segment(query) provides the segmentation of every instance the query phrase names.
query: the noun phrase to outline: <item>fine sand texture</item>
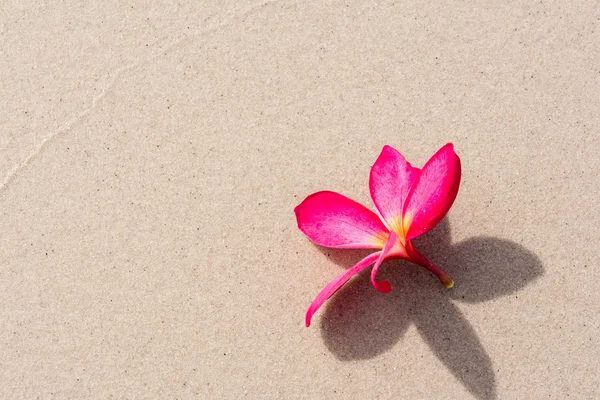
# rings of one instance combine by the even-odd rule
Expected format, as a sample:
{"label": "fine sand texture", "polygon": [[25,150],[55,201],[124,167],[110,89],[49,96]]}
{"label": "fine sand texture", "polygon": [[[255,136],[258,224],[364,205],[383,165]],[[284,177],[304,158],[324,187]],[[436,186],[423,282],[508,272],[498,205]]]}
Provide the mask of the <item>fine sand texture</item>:
{"label": "fine sand texture", "polygon": [[[8,1],[0,9],[0,304],[0,399],[600,399],[600,9],[597,1],[302,1],[266,0],[65,2]],[[322,190],[337,191],[374,209],[369,193],[369,171],[385,144],[393,146],[419,168],[446,142],[452,142],[462,161],[462,181],[456,202],[441,224],[415,241],[415,248],[454,277],[456,287],[447,290],[427,270],[403,260],[383,263],[378,278],[390,280],[394,291],[382,295],[371,286],[368,270],[354,277],[317,312],[309,329],[304,326],[305,310],[323,287],[369,252],[323,248],[312,244],[298,228],[293,210],[307,195]]]}

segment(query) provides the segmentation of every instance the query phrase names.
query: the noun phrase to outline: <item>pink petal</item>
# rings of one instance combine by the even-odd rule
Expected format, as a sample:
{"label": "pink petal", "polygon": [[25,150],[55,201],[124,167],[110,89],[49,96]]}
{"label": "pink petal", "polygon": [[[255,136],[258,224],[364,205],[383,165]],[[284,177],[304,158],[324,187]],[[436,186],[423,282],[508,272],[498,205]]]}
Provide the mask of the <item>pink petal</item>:
{"label": "pink petal", "polygon": [[369,183],[371,196],[375,205],[381,216],[385,221],[390,229],[394,231],[400,236],[404,236],[402,221],[402,213],[406,199],[414,182],[417,180],[420,174],[420,170],[411,166],[399,152],[390,146],[385,145],[380,155],[371,169]]}
{"label": "pink petal", "polygon": [[444,284],[446,288],[451,289],[454,285],[454,281],[447,273],[420,254],[414,247],[411,241],[407,241],[405,248],[409,257],[411,261],[425,268],[438,277],[439,280]]}
{"label": "pink petal", "polygon": [[305,318],[306,327],[310,326],[311,319],[314,314],[321,306],[329,298],[339,289],[352,277],[373,263],[379,256],[381,252],[376,252],[369,255],[360,261],[354,266],[330,282],[317,296],[310,305]]}
{"label": "pink petal", "polygon": [[376,281],[376,276],[378,269],[381,264],[391,252],[394,247],[398,241],[397,235],[392,231],[383,249],[380,253],[379,257],[374,266],[371,272],[371,281],[373,286],[379,291],[383,293],[389,293],[392,289],[391,285],[389,281]]}
{"label": "pink petal", "polygon": [[406,240],[420,236],[435,226],[446,214],[452,205],[457,195],[460,183],[461,173],[461,166],[459,158],[454,151],[452,142],[444,146],[427,161],[422,170],[419,178],[413,187],[405,205],[404,220],[404,225],[407,230]]}
{"label": "pink petal", "polygon": [[311,240],[317,244],[328,247],[345,248],[383,248],[388,235],[388,231],[376,214],[360,204],[338,193],[327,191],[322,191],[310,195],[299,205],[295,209],[298,226]]}

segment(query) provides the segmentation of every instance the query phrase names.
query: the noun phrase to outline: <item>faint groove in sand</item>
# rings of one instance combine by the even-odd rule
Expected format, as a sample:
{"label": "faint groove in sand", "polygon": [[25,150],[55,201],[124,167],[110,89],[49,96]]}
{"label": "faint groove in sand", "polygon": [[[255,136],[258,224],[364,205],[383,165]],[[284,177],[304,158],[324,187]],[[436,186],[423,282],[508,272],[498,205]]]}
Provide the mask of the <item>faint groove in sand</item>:
{"label": "faint groove in sand", "polygon": [[69,120],[65,125],[54,132],[46,136],[38,145],[25,159],[10,170],[6,175],[0,187],[0,193],[4,190],[7,184],[14,179],[19,170],[28,165],[50,142],[54,138],[72,129],[76,124],[78,122],[88,115],[96,106],[98,102],[102,99],[111,88],[120,74],[127,70],[134,68],[138,64],[131,64],[117,69],[112,73],[112,77],[109,81],[104,89],[98,95],[93,98],[90,106]]}
{"label": "faint groove in sand", "polygon": [[264,1],[239,12],[235,10],[228,12],[224,20],[215,25],[207,27],[198,33],[177,38],[163,50],[156,53],[136,63],[126,65],[117,69],[111,73],[112,77],[100,94],[94,97],[90,106],[72,118],[61,128],[45,137],[34,150],[24,160],[13,167],[5,176],[0,186],[0,194],[7,188],[6,187],[16,176],[19,171],[26,166],[47,147],[50,142],[58,136],[71,130],[75,125],[89,114],[96,107],[98,103],[114,85],[118,77],[125,71],[133,69],[141,65],[154,60],[160,56],[165,55],[187,40],[192,40],[203,35],[213,33],[235,21],[236,19],[246,17],[268,6],[281,2],[282,0],[273,0],[269,1]]}

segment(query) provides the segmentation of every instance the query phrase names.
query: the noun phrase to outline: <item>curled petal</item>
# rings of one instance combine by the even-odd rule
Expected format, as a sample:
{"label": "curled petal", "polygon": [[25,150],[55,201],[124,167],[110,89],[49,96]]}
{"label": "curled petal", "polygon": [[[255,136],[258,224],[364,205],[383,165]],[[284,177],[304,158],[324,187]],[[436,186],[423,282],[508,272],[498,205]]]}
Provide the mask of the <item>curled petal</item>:
{"label": "curled petal", "polygon": [[452,205],[457,195],[460,183],[461,173],[461,166],[459,158],[454,151],[452,143],[448,143],[435,153],[423,167],[420,176],[413,186],[405,205],[403,221],[407,241],[419,236],[433,228],[446,214]]}
{"label": "curled petal", "polygon": [[411,241],[407,241],[406,244],[406,250],[411,261],[425,268],[438,277],[439,280],[443,283],[445,287],[449,289],[454,286],[454,281],[447,273],[420,254],[414,247]]}
{"label": "curled petal", "polygon": [[385,280],[383,281],[379,281],[375,280],[378,269],[381,264],[392,252],[392,250],[398,242],[398,238],[396,234],[392,231],[383,249],[380,253],[379,257],[376,262],[371,272],[371,281],[373,286],[379,291],[383,293],[387,293],[391,292],[392,288],[390,282]]}
{"label": "curled petal", "polygon": [[404,235],[402,223],[402,214],[405,202],[413,184],[418,178],[420,174],[420,170],[411,166],[401,154],[396,149],[386,145],[371,169],[369,184],[371,196],[375,205],[381,216],[391,230],[395,231],[400,236]]}
{"label": "curled petal", "polygon": [[307,327],[310,326],[311,319],[314,314],[321,306],[329,298],[352,277],[373,263],[377,260],[381,252],[374,252],[360,261],[353,267],[343,273],[332,281],[326,286],[321,291],[312,302],[307,311],[305,321]]}
{"label": "curled petal", "polygon": [[327,191],[322,191],[310,195],[299,205],[295,209],[298,226],[313,242],[322,246],[338,248],[383,248],[387,239],[388,231],[376,214],[360,204],[338,193]]}

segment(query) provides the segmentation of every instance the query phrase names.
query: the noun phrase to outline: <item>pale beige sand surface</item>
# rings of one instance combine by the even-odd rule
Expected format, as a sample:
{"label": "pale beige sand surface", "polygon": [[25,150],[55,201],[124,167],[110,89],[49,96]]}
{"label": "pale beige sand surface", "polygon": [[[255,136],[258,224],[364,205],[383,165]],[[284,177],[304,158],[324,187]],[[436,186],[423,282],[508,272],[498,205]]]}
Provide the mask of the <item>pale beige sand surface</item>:
{"label": "pale beige sand surface", "polygon": [[[534,399],[599,399],[600,219],[600,10],[597,1],[415,2],[260,1],[89,3],[66,0],[62,2],[5,2],[0,10],[0,283],[0,397],[7,399]],[[386,262],[380,272],[395,288],[383,296],[371,287],[366,273],[355,278],[319,311],[308,329],[303,325],[306,308],[325,284],[358,260],[365,252],[329,250],[313,246],[297,228],[293,208],[308,194],[322,189],[336,190],[371,207],[367,173],[385,143],[394,146],[419,167],[448,140],[453,142],[463,164],[462,187],[448,218],[416,243],[419,250],[454,276],[456,287],[448,291],[423,269],[404,262]]]}

